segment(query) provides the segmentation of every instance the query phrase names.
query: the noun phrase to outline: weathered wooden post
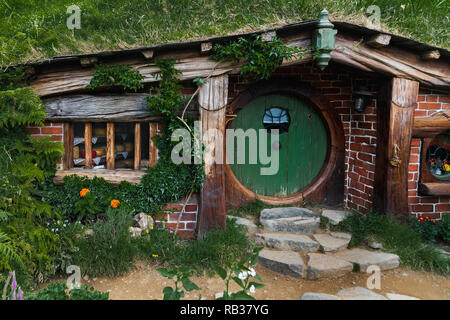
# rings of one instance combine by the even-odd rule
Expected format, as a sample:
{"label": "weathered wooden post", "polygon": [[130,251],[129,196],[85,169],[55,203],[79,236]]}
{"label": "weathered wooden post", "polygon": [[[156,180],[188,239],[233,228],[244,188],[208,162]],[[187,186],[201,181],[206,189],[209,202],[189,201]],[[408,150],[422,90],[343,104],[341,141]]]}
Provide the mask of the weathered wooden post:
{"label": "weathered wooden post", "polygon": [[200,194],[200,211],[198,219],[198,235],[200,239],[208,231],[217,228],[226,229],[226,223],[225,185],[224,176],[224,157],[225,117],[228,92],[228,75],[223,75],[207,79],[205,84],[201,87],[198,98],[200,107],[201,131],[201,140],[205,147],[205,151],[203,156],[205,164],[205,179]]}
{"label": "weathered wooden post", "polygon": [[408,214],[408,166],[411,140],[414,120],[414,110],[418,94],[419,83],[416,81],[398,78],[394,78],[382,88],[378,98],[378,106],[377,115],[378,127],[377,150],[375,184],[375,206],[378,211],[401,218],[406,218]]}

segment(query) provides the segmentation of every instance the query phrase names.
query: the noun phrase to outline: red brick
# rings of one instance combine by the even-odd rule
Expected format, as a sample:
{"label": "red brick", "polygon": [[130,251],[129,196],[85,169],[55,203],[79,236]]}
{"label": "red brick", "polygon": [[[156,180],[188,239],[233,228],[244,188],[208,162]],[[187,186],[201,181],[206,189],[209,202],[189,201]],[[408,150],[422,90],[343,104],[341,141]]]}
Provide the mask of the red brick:
{"label": "red brick", "polygon": [[196,223],[192,222],[188,222],[187,224],[186,222],[186,229],[191,230],[195,230],[196,226]]}
{"label": "red brick", "polygon": [[365,154],[361,153],[358,153],[358,159],[369,162],[372,162],[372,155]]}
{"label": "red brick", "polygon": [[436,213],[437,212],[444,211],[450,211],[450,204],[437,204],[435,208]]}
{"label": "red brick", "polygon": [[420,147],[421,143],[421,140],[419,139],[412,139],[411,142],[411,147]]}
{"label": "red brick", "polygon": [[29,133],[33,135],[38,134],[42,133],[41,132],[41,129],[40,128],[32,127],[28,127],[27,126],[26,131]]}
{"label": "red brick", "polygon": [[429,96],[426,96],[426,101],[429,102],[437,102],[438,100],[438,96],[431,95],[427,95]]}
{"label": "red brick", "polygon": [[427,98],[423,95],[419,95],[417,98],[417,101],[422,102],[420,101],[425,101],[426,99]]}
{"label": "red brick", "polygon": [[422,109],[441,109],[441,104],[439,103],[425,103],[421,102],[419,108]]}
{"label": "red brick", "polygon": [[420,198],[418,197],[408,197],[408,203],[411,204],[416,204],[420,203]]}
{"label": "red brick", "polygon": [[413,205],[412,207],[414,212],[433,212],[433,205]]}
{"label": "red brick", "polygon": [[197,211],[197,205],[193,204],[195,205],[186,205],[185,210],[185,212],[193,212]]}
{"label": "red brick", "polygon": [[411,172],[417,172],[419,167],[418,164],[409,164],[408,167],[408,171]]}
{"label": "red brick", "polygon": [[53,141],[57,141],[62,142],[62,135],[52,135],[52,139]]}
{"label": "red brick", "polygon": [[62,128],[54,127],[45,127],[41,129],[41,133],[44,134],[62,134]]}
{"label": "red brick", "polygon": [[183,238],[188,239],[194,239],[195,237],[195,233],[194,231],[184,230],[179,230],[177,233],[177,235]]}
{"label": "red brick", "polygon": [[418,217],[421,216],[426,219],[438,219],[440,218],[440,214],[438,213],[428,213],[426,214],[418,214]]}
{"label": "red brick", "polygon": [[427,116],[427,112],[425,111],[419,110],[415,110],[414,113],[414,117],[423,117]]}
{"label": "red brick", "polygon": [[440,96],[439,97],[439,102],[450,103],[450,95],[442,95]]}
{"label": "red brick", "polygon": [[411,154],[409,158],[409,162],[412,163],[418,163],[419,161],[419,156],[417,155]]}

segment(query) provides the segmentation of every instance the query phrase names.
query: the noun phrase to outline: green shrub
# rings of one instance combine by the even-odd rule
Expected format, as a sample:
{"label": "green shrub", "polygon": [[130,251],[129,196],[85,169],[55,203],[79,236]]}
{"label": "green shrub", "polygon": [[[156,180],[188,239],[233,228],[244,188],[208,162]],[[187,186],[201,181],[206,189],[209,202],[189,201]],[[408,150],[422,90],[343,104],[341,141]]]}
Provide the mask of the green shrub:
{"label": "green shrub", "polygon": [[338,226],[340,230],[352,233],[352,239],[348,247],[357,246],[365,244],[365,239],[370,238],[382,243],[385,250],[397,254],[400,258],[402,264],[419,270],[432,271],[442,274],[448,274],[450,267],[450,260],[439,253],[436,248],[432,245],[423,241],[420,233],[415,230],[412,226],[400,223],[386,216],[375,213],[371,213],[364,215],[354,213],[345,218]]}
{"label": "green shrub", "polygon": [[25,296],[25,300],[109,300],[109,292],[104,292],[97,291],[92,287],[88,288],[86,284],[80,286],[80,288],[73,288],[69,290],[65,280],[60,282],[55,282],[50,284],[45,288],[40,290],[36,293]]}
{"label": "green shrub", "polygon": [[93,276],[107,275],[112,277],[124,274],[131,270],[133,266],[138,253],[137,249],[129,231],[129,227],[133,225],[132,217],[128,208],[119,206],[118,208],[108,208],[104,218],[100,219],[92,225],[93,235],[84,237],[75,241],[75,245],[78,249],[77,253],[73,256],[72,264],[79,266],[82,272]]}
{"label": "green shrub", "polygon": [[236,208],[230,209],[227,214],[234,216],[242,217],[249,216],[259,216],[260,213],[263,209],[273,207],[273,206],[263,203],[260,199],[256,198],[253,201],[246,205]]}
{"label": "green shrub", "polygon": [[127,65],[109,66],[103,64],[99,64],[95,66],[95,72],[87,88],[94,89],[101,86],[112,86],[117,85],[121,86],[125,89],[129,89],[135,91],[143,88],[143,85],[141,81],[145,78],[138,71]]}
{"label": "green shrub", "polygon": [[450,214],[445,214],[442,218],[442,220],[439,225],[439,229],[438,234],[440,238],[444,243],[449,244],[450,244]]}

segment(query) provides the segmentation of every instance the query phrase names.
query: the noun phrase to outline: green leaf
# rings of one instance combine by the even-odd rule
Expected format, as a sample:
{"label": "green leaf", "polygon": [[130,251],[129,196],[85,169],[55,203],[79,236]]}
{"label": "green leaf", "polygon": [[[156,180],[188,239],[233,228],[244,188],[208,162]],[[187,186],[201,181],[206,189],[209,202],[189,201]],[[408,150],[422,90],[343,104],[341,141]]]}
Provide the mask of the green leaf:
{"label": "green leaf", "polygon": [[230,300],[255,300],[255,298],[251,296],[244,291],[241,291],[234,293],[230,295]]}
{"label": "green leaf", "polygon": [[182,278],[181,281],[185,290],[189,292],[193,290],[200,290],[200,288],[188,278]]}
{"label": "green leaf", "polygon": [[155,270],[161,274],[161,275],[170,279],[174,279],[173,278],[176,274],[171,270],[169,270],[165,268],[159,268]]}
{"label": "green leaf", "polygon": [[215,272],[223,279],[221,280],[225,280],[227,278],[227,274],[226,270],[212,262],[211,263],[212,268],[216,271]]}
{"label": "green leaf", "polygon": [[232,278],[241,288],[245,289],[245,287],[242,281],[242,280],[237,277],[233,276]]}

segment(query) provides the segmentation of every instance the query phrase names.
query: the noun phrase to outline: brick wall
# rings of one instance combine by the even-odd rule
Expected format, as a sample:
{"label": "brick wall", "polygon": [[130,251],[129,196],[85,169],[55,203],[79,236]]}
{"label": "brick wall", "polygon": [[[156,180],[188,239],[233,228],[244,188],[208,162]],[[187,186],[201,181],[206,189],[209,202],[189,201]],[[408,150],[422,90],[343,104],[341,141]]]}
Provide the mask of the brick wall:
{"label": "brick wall", "polygon": [[[331,64],[322,72],[311,64],[301,66],[282,67],[276,70],[274,77],[305,82],[309,83],[321,92],[335,109],[341,120],[345,135],[345,164],[344,207],[364,212],[371,208],[372,204],[375,169],[376,143],[376,101],[375,98],[363,113],[356,113],[353,109],[352,91],[354,86],[365,85],[374,93],[378,91],[380,79],[375,78],[369,78],[365,75],[359,75],[352,70],[341,66]],[[239,76],[231,76],[229,82],[229,103],[250,85]]]}
{"label": "brick wall", "polygon": [[[418,193],[418,187],[421,156],[421,150],[422,146],[421,139],[413,139],[411,143],[409,164],[408,185],[408,198],[409,210],[412,215],[419,216],[428,216],[433,219],[441,219],[444,214],[450,214],[450,196],[420,196]],[[421,88],[419,92],[418,101],[415,110],[415,118],[430,116],[437,112],[445,110],[450,110],[450,95],[436,91]]]}
{"label": "brick wall", "polygon": [[[178,230],[177,234],[184,238],[194,238],[196,230],[197,225],[198,211],[198,199],[197,195],[192,195],[190,199],[185,208],[185,211],[182,215],[179,223],[178,224]],[[161,223],[167,228],[171,228],[175,232],[176,227],[178,219],[182,210],[185,200],[184,199],[176,203],[167,204],[164,208],[165,212],[162,217],[156,217],[155,222],[157,223]]]}

